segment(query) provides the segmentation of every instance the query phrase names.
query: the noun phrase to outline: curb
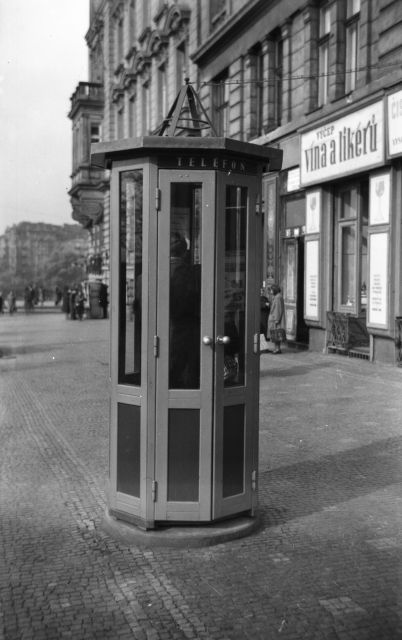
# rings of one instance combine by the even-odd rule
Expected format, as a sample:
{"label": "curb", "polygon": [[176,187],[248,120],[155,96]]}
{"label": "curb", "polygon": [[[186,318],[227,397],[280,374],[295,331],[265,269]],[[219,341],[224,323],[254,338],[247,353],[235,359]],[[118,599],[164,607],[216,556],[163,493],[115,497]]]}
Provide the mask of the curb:
{"label": "curb", "polygon": [[247,536],[257,531],[261,526],[261,519],[258,514],[253,517],[244,516],[206,525],[180,526],[165,526],[150,530],[141,529],[135,525],[127,523],[117,519],[105,512],[101,524],[103,531],[127,546],[136,546],[144,548],[198,548],[211,546],[237,539]]}

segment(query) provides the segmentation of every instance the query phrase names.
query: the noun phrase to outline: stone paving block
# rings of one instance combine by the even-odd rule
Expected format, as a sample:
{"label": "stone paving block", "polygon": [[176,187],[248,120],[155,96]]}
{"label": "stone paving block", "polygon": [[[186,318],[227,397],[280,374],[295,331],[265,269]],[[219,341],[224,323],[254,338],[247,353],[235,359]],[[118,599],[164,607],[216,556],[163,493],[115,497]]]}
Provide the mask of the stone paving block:
{"label": "stone paving block", "polygon": [[[259,496],[264,528],[248,538],[207,549],[144,550],[125,546],[104,534],[99,527],[105,507],[105,482],[108,464],[107,324],[88,320],[77,326],[52,313],[52,321],[43,314],[38,325],[36,319],[0,318],[0,329],[7,327],[11,339],[37,342],[43,349],[18,352],[12,369],[0,369],[1,436],[0,461],[0,640],[20,640],[24,637],[84,640],[132,639],[181,640],[186,637],[214,640],[340,640],[401,640],[401,597],[402,571],[399,558],[402,509],[397,497],[401,490],[402,423],[401,371],[319,354],[286,352],[274,362],[271,356],[262,354]],[[50,334],[58,349],[56,362],[49,363],[46,348]]]}

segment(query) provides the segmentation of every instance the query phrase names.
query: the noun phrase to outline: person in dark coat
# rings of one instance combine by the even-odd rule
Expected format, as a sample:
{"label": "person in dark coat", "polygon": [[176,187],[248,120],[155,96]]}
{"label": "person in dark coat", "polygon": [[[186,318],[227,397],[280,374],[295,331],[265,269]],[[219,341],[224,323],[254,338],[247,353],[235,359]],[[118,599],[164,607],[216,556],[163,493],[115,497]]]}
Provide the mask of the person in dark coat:
{"label": "person in dark coat", "polygon": [[62,312],[66,314],[66,320],[69,316],[70,312],[70,291],[67,285],[63,288],[62,299],[62,306],[61,308]]}
{"label": "person in dark coat", "polygon": [[269,298],[265,294],[264,289],[261,289],[260,300],[260,331],[264,336],[267,341],[269,339],[268,324],[268,319],[270,311],[270,302]]}
{"label": "person in dark coat", "polygon": [[270,338],[275,347],[272,353],[277,354],[281,354],[281,343],[285,338],[285,310],[284,301],[281,292],[281,288],[275,284],[271,288],[272,299],[270,311],[268,319],[268,329],[270,333]]}
{"label": "person in dark coat", "polygon": [[100,287],[99,296],[99,306],[101,307],[103,314],[103,319],[107,318],[108,296],[108,288],[106,284],[102,283],[101,283]]}
{"label": "person in dark coat", "polygon": [[171,235],[170,250],[170,348],[169,387],[178,389],[199,388],[200,350],[200,285],[196,268],[189,263],[188,257],[187,244],[183,236],[176,231]]}

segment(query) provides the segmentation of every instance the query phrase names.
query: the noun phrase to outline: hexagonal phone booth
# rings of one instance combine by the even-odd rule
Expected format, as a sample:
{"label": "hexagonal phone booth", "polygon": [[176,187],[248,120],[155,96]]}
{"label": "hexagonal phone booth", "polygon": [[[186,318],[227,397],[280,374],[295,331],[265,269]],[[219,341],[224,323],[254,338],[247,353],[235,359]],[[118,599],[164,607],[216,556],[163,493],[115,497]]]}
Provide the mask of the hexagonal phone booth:
{"label": "hexagonal phone booth", "polygon": [[[228,517],[254,513],[256,501],[259,407],[259,302],[263,226],[259,203],[262,171],[280,170],[282,151],[217,136],[192,86],[186,83],[156,135],[94,144],[92,162],[111,169],[111,397],[109,514],[147,529],[174,523],[212,523]],[[200,135],[207,128],[209,135]]]}

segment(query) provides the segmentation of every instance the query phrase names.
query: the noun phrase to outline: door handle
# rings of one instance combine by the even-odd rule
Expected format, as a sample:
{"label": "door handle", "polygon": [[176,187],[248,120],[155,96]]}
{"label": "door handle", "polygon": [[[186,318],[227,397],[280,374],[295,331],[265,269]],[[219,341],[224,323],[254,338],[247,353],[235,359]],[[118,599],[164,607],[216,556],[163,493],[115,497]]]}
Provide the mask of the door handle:
{"label": "door handle", "polygon": [[219,344],[227,345],[228,344],[231,342],[231,338],[228,336],[224,336],[218,335],[216,338],[216,343]]}
{"label": "door handle", "polygon": [[209,336],[204,336],[202,339],[203,344],[205,345],[209,345],[213,344],[213,338]]}

